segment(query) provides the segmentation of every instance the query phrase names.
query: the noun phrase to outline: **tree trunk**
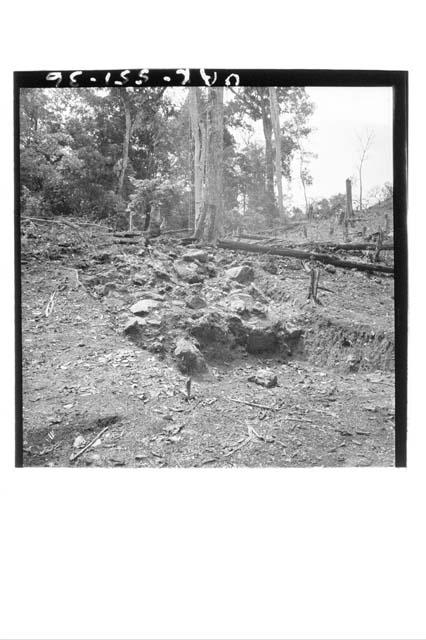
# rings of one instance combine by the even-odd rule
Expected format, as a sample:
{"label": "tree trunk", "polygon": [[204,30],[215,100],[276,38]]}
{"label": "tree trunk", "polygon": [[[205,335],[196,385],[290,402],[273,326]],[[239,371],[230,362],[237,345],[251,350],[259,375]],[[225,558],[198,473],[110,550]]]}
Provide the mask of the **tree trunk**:
{"label": "tree trunk", "polygon": [[354,221],[353,223],[353,218],[352,191],[352,184],[350,178],[346,179],[346,212],[345,221],[346,223],[350,221],[353,227]]}
{"label": "tree trunk", "polygon": [[270,245],[268,246],[228,241],[223,240],[218,242],[218,247],[226,249],[238,250],[271,255],[277,255],[285,257],[290,257],[305,260],[309,260],[312,255],[314,259],[320,262],[333,265],[338,267],[355,269],[363,271],[374,271],[393,274],[395,269],[391,266],[345,260],[326,254],[309,251],[303,251],[296,249],[284,249]]}
{"label": "tree trunk", "polygon": [[223,226],[223,87],[210,87],[209,91],[208,104],[208,119],[209,125],[207,139],[206,172],[206,185],[203,212],[196,230],[196,237],[211,240],[217,237]]}
{"label": "tree trunk", "polygon": [[359,171],[359,209],[362,214],[363,210],[363,204],[362,199],[363,195],[362,188],[362,163],[361,163]]}
{"label": "tree trunk", "polygon": [[117,195],[121,197],[123,193],[124,181],[127,169],[128,164],[131,129],[132,124],[131,121],[130,104],[128,96],[125,89],[121,96],[124,107],[125,117],[125,133],[123,143],[122,163],[121,166],[117,190]]}
{"label": "tree trunk", "polygon": [[278,210],[281,219],[284,219],[283,195],[282,184],[282,171],[281,148],[281,136],[279,112],[279,108],[275,86],[269,88],[270,107],[275,140],[275,175],[277,187],[278,201]]}
{"label": "tree trunk", "polygon": [[268,220],[269,219],[271,223],[276,216],[274,189],[274,172],[273,161],[272,138],[272,126],[268,105],[265,98],[262,97],[261,106],[263,131],[265,139],[265,151],[266,173],[266,182],[265,186],[266,194],[266,203]]}
{"label": "tree trunk", "polygon": [[300,151],[300,177],[302,185],[304,195],[305,205],[305,213],[308,220],[309,218],[309,206],[306,189],[306,185],[303,172],[303,155],[301,149]]}
{"label": "tree trunk", "polygon": [[194,142],[194,196],[195,218],[194,228],[196,228],[198,222],[201,214],[202,202],[202,172],[203,168],[202,163],[201,149],[200,126],[198,99],[199,90],[196,86],[189,89],[189,108],[192,134]]}

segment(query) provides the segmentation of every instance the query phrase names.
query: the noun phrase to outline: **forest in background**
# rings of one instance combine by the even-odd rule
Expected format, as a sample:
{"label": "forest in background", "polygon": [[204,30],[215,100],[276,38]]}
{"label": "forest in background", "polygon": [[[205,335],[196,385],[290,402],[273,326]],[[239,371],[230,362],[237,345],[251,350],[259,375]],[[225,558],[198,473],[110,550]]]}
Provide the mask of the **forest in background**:
{"label": "forest in background", "polygon": [[[63,89],[22,89],[20,93],[20,178],[21,215],[34,217],[75,216],[105,222],[117,229],[140,228],[147,213],[153,213],[163,227],[191,229],[199,237],[213,239],[242,227],[248,232],[254,232],[312,214],[326,218],[345,207],[345,195],[341,193],[315,203],[307,194],[312,180],[309,165],[313,155],[307,147],[314,105],[303,87],[173,88],[157,88]],[[291,168],[295,161],[305,197],[305,210],[295,207],[287,195],[285,186],[293,179]],[[392,194],[392,186],[386,185],[374,195],[379,202]],[[261,124],[264,140],[261,144],[253,134],[256,124]]]}

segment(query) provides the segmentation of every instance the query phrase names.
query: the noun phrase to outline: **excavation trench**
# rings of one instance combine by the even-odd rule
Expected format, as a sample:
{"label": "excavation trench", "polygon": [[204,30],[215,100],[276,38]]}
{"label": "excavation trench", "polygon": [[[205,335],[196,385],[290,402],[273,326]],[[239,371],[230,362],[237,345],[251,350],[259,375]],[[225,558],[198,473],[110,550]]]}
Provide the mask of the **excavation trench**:
{"label": "excavation trench", "polygon": [[161,321],[146,321],[136,320],[127,331],[128,337],[139,346],[163,357],[172,356],[178,339],[185,338],[199,350],[208,365],[250,356],[264,356],[281,360],[303,360],[327,369],[335,369],[345,372],[371,371],[376,370],[393,371],[395,362],[394,336],[392,332],[377,329],[365,324],[358,324],[323,318],[317,318],[311,321],[305,317],[292,319],[291,322],[253,319],[245,320],[236,315],[209,311],[197,317],[176,320],[171,317],[163,317]]}

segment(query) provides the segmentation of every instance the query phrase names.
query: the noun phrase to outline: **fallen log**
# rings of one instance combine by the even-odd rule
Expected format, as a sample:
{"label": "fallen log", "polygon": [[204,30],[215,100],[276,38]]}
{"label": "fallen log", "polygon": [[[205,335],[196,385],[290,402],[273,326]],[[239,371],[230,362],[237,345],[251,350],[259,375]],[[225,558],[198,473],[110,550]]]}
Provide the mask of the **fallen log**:
{"label": "fallen log", "polygon": [[247,243],[243,243],[219,240],[216,245],[220,248],[241,251],[245,251],[263,254],[276,255],[284,257],[295,258],[303,260],[308,260],[312,257],[316,260],[323,263],[343,268],[355,269],[363,271],[374,271],[392,274],[394,273],[394,268],[390,266],[384,265],[346,260],[342,260],[332,255],[310,251],[303,251],[296,249],[285,249],[274,246],[263,246]]}
{"label": "fallen log", "polygon": [[189,232],[194,231],[190,228],[182,228],[178,229],[173,229],[162,231],[161,235],[172,235],[176,233],[185,232]]}
{"label": "fallen log", "polygon": [[129,232],[125,231],[127,232],[114,232],[114,234],[113,234],[115,238],[128,238],[141,237],[143,234],[139,232]]}
{"label": "fallen log", "polygon": [[51,223],[64,224],[71,227],[75,228],[77,226],[89,226],[103,228],[111,231],[111,227],[97,223],[92,222],[80,221],[73,219],[73,221],[65,220],[62,218],[41,218],[26,216],[21,216],[21,222],[32,221],[40,222],[45,223]]}
{"label": "fallen log", "polygon": [[139,244],[139,240],[138,239],[130,238],[118,238],[114,240],[115,245],[116,244],[125,245],[135,245]]}
{"label": "fallen log", "polygon": [[294,222],[290,222],[284,225],[276,227],[270,228],[268,228],[264,230],[261,230],[257,233],[262,235],[265,234],[275,233],[279,231],[285,231],[296,228],[301,226],[305,226],[309,223],[306,221],[296,221]]}
{"label": "fallen log", "polygon": [[[375,250],[377,246],[377,243],[340,243],[317,242],[315,243],[304,243],[298,246],[318,248],[318,249],[323,247],[333,251],[348,251]],[[393,243],[386,243],[381,246],[381,251],[385,250],[392,251],[395,249]]]}
{"label": "fallen log", "polygon": [[277,237],[267,237],[257,234],[240,234],[238,237],[242,239],[248,239],[259,240],[263,242],[268,242],[277,241]]}
{"label": "fallen log", "polygon": [[197,242],[198,240],[197,238],[193,236],[188,236],[190,237],[185,237],[180,239],[180,241],[179,241],[181,245],[188,245],[192,243]]}

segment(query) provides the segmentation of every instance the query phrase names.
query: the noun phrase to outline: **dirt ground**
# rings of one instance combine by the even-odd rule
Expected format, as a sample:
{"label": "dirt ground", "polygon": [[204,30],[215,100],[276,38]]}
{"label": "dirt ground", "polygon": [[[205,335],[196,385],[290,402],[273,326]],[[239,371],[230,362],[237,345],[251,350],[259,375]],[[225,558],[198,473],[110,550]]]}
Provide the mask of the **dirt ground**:
{"label": "dirt ground", "polygon": [[[199,267],[204,275],[192,284],[181,279],[173,268],[188,248],[181,245],[175,236],[163,236],[145,248],[141,238],[116,237],[99,227],[74,227],[33,223],[22,228],[22,305],[24,466],[234,467],[389,466],[394,465],[394,377],[393,278],[389,275],[321,267],[320,306],[306,301],[310,278],[298,260],[246,254],[206,247],[207,263]],[[213,334],[199,345],[208,365],[206,372],[192,375],[189,395],[187,374],[180,371],[173,353],[177,339],[213,312],[220,320],[237,297],[236,309],[248,326],[265,327],[272,317],[288,328],[288,350],[253,352]],[[157,304],[143,319],[143,333],[133,336],[122,331],[131,317],[131,305],[153,294]],[[253,268],[253,282],[240,285],[226,277],[226,269],[242,265]],[[237,308],[240,302],[253,297],[253,283],[261,298],[254,309]],[[253,380],[261,371],[276,379],[269,389]],[[193,296],[204,296],[206,308],[192,308]],[[307,240],[294,233],[293,241],[301,243]],[[391,263],[392,251],[383,258]],[[82,451],[94,439],[94,446]]]}

